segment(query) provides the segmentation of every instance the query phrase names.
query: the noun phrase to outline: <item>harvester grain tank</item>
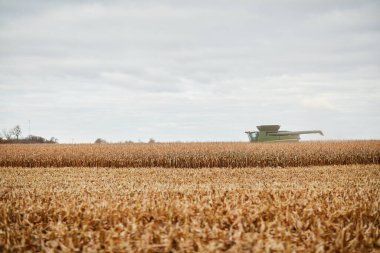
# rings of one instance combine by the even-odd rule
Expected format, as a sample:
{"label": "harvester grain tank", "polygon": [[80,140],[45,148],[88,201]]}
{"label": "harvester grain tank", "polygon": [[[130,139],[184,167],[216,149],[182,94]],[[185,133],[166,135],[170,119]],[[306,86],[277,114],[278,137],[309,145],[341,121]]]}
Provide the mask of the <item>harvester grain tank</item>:
{"label": "harvester grain tank", "polygon": [[248,131],[244,132],[248,135],[250,143],[251,142],[296,142],[300,140],[300,135],[303,134],[319,134],[323,135],[322,131],[318,130],[300,131],[279,131],[280,127],[280,125],[261,125],[256,128],[260,131]]}

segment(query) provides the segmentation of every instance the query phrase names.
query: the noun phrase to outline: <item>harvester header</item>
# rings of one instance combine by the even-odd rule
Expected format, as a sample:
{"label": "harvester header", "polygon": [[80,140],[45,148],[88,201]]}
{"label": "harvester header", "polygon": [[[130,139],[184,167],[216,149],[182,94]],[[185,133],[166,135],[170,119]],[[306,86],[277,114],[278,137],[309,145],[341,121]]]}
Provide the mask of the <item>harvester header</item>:
{"label": "harvester header", "polygon": [[251,142],[296,142],[300,140],[300,135],[303,134],[319,134],[323,136],[323,132],[320,130],[297,131],[279,131],[280,127],[280,125],[261,125],[256,128],[260,131],[248,131],[244,132],[248,135],[250,143]]}

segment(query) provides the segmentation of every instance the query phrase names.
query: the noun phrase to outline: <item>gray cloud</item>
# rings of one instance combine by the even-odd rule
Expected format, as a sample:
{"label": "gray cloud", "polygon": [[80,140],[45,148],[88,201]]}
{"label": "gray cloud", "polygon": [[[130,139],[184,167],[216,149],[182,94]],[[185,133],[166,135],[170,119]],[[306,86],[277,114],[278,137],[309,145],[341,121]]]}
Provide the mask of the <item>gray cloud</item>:
{"label": "gray cloud", "polygon": [[[193,1],[189,2],[167,1],[25,1],[0,1],[0,114],[0,128],[7,128],[19,123],[26,131],[28,119],[32,122],[32,133],[58,137],[62,142],[81,141],[86,142],[101,137],[112,140],[157,138],[165,141],[186,140],[246,140],[243,131],[264,123],[279,123],[290,129],[322,128],[329,139],[350,138],[380,138],[379,124],[380,92],[380,20],[378,16],[380,5],[378,1],[243,1]],[[368,125],[365,131],[357,131],[357,123]]]}

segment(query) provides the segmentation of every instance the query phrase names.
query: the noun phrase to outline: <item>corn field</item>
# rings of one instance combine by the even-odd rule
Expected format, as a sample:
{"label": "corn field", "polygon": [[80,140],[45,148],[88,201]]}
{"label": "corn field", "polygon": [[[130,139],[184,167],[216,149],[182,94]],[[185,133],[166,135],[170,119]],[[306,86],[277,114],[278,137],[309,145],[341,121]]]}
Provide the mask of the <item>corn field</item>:
{"label": "corn field", "polygon": [[143,167],[186,168],[200,168],[227,167],[231,168],[254,167],[286,167],[361,164],[380,164],[380,141],[343,141],[339,142],[313,142],[291,143],[260,143],[256,144],[246,143],[197,143],[145,144],[118,144],[96,145],[89,144],[73,145],[32,144],[28,145],[0,145],[0,167],[130,167],[134,168]]}
{"label": "corn field", "polygon": [[139,144],[73,145],[0,145],[0,252],[380,252],[380,141],[346,141],[342,142],[311,142],[268,144],[234,143]]}
{"label": "corn field", "polygon": [[230,169],[226,168],[194,169],[134,168],[127,169],[91,168],[0,168],[0,252],[58,252],[268,252],[375,252],[380,250],[380,165],[345,165],[335,166],[286,168],[250,168]]}

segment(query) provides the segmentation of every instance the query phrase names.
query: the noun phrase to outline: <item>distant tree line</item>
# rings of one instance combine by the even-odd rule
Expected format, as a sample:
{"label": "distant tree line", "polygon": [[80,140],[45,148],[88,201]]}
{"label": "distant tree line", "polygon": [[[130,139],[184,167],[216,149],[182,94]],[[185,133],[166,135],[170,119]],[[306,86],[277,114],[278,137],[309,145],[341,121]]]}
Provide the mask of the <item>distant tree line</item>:
{"label": "distant tree line", "polygon": [[[107,142],[105,139],[101,138],[97,138],[94,143],[97,144],[104,144],[111,143],[111,142]],[[112,142],[113,144],[129,144],[134,143],[133,141],[129,140],[126,141]],[[156,143],[156,141],[152,138],[150,138],[148,142],[149,143]],[[142,141],[137,142],[140,143],[142,143]]]}
{"label": "distant tree line", "polygon": [[[17,125],[11,129],[3,129],[0,134],[0,144],[18,144],[41,143],[58,143],[58,139],[54,137],[49,138],[51,139],[46,139],[42,137],[33,135],[27,135],[29,136],[22,138],[22,133],[21,126]],[[129,144],[134,143],[134,142],[130,140],[115,142],[109,142],[102,138],[97,138],[94,143],[97,144],[106,144],[110,143],[117,144]],[[156,139],[150,138],[147,143],[156,143]],[[144,143],[140,140],[138,140],[137,143]]]}
{"label": "distant tree line", "polygon": [[57,143],[59,139],[52,137],[50,139],[46,139],[42,137],[38,136],[30,135],[24,138],[22,138],[22,132],[21,127],[18,125],[11,129],[4,129],[2,130],[2,134],[0,134],[0,144],[15,144],[20,143],[18,144],[38,143]]}

